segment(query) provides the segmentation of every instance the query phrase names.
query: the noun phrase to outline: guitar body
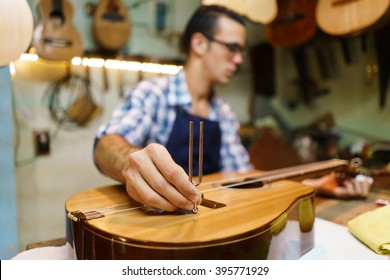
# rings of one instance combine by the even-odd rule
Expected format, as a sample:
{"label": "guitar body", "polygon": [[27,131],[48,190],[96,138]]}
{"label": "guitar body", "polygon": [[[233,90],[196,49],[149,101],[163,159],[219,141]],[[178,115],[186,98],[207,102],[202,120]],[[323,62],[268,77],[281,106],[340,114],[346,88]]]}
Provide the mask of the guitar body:
{"label": "guitar body", "polygon": [[66,234],[68,253],[78,259],[277,259],[290,258],[297,259],[312,248],[314,233],[313,228],[315,216],[314,209],[314,188],[284,178],[301,180],[309,175],[314,176],[333,170],[345,169],[348,164],[345,160],[335,160],[299,165],[265,172],[255,171],[245,174],[213,174],[204,177],[202,184],[198,188],[203,198],[196,215],[187,211],[165,212],[145,207],[128,196],[124,185],[116,185],[87,190],[71,196],[66,202]]}
{"label": "guitar body", "polygon": [[202,5],[218,5],[223,6],[232,10],[240,14],[244,15],[246,9],[242,2],[239,0],[202,0]]}
{"label": "guitar body", "polygon": [[244,3],[245,9],[245,13],[244,13],[248,18],[250,20],[256,23],[267,24],[271,22],[276,18],[278,10],[277,4],[277,0],[245,0]]}
{"label": "guitar body", "polygon": [[245,16],[251,21],[257,23],[266,24],[272,22],[275,18],[277,14],[277,0],[247,0],[243,1],[239,0],[202,0],[202,5],[210,5],[214,4],[224,6],[232,10],[236,11],[236,12]]}
{"label": "guitar body", "polygon": [[265,26],[264,32],[269,43],[275,47],[286,47],[286,48],[299,46],[307,42],[314,37],[317,31],[317,24],[315,20],[315,16],[316,0],[277,0],[278,8],[278,12],[275,20]]}
{"label": "guitar body", "polygon": [[6,65],[12,61],[16,60],[22,53],[26,51],[30,44],[32,38],[34,25],[32,12],[26,0],[2,0],[0,12],[0,67]]}
{"label": "guitar body", "polygon": [[131,25],[129,16],[125,6],[120,0],[100,0],[94,15],[93,24],[93,29],[96,42],[104,49],[110,51],[117,51],[126,45],[131,33]]}
{"label": "guitar body", "polygon": [[36,49],[38,55],[44,58],[52,60],[66,60],[71,59],[76,56],[82,56],[83,52],[83,45],[81,37],[74,25],[72,21],[73,15],[73,9],[70,3],[66,0],[40,0],[39,5],[39,10],[41,17],[41,19],[34,32],[33,45]]}
{"label": "guitar body", "polygon": [[[84,191],[69,198],[66,203],[67,225],[67,242],[72,250],[71,254],[78,259],[275,259],[282,258],[286,252],[278,252],[277,248],[288,249],[282,241],[291,238],[295,241],[294,248],[289,248],[290,258],[298,258],[313,247],[314,208],[313,203],[314,192],[312,188],[293,181],[282,180],[274,183],[270,186],[245,188],[218,188],[216,184],[208,183],[201,185],[200,190],[209,199],[225,204],[227,206],[216,209],[200,206],[197,216],[188,212],[166,213],[144,207],[129,197],[124,186],[117,185]],[[289,228],[289,233],[284,233],[285,228]]]}
{"label": "guitar body", "polygon": [[319,27],[326,33],[336,36],[352,36],[380,25],[382,21],[386,20],[389,14],[390,0],[374,0],[376,1],[368,0],[319,0],[316,9],[316,20]]}

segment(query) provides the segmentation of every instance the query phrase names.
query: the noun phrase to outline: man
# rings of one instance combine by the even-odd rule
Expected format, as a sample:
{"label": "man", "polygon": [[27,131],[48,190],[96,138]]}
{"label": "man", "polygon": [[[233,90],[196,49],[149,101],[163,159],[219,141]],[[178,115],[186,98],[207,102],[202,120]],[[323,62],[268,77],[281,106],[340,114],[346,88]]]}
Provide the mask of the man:
{"label": "man", "polygon": [[195,13],[189,22],[183,36],[182,47],[188,56],[182,72],[172,77],[165,77],[150,81],[143,81],[128,95],[124,104],[114,112],[112,120],[100,132],[95,151],[95,162],[103,173],[121,182],[126,184],[127,192],[135,199],[147,205],[169,211],[179,208],[191,210],[199,200],[199,195],[195,186],[190,182],[184,169],[188,164],[188,120],[205,121],[205,148],[204,152],[205,174],[220,171],[247,171],[251,169],[247,152],[241,144],[237,131],[239,126],[238,121],[228,105],[215,95],[213,88],[214,84],[228,84],[242,62],[246,43],[246,32],[245,21],[237,14],[218,6],[202,6]]}
{"label": "man", "polygon": [[[126,100],[113,113],[111,120],[99,130],[95,144],[94,159],[97,166],[103,173],[124,184],[129,195],[136,200],[146,205],[168,211],[173,211],[179,208],[190,210],[200,201],[200,196],[196,188],[189,180],[185,169],[188,165],[188,149],[189,121],[194,120],[196,124],[204,120],[204,174],[216,172],[246,172],[252,169],[247,151],[242,145],[238,134],[239,122],[230,107],[214,92],[214,84],[227,85],[243,62],[246,43],[246,28],[244,19],[239,15],[223,7],[211,5],[200,7],[191,18],[183,34],[182,49],[187,56],[183,69],[176,75],[141,82],[126,96]],[[197,166],[198,147],[194,147],[194,167]]]}

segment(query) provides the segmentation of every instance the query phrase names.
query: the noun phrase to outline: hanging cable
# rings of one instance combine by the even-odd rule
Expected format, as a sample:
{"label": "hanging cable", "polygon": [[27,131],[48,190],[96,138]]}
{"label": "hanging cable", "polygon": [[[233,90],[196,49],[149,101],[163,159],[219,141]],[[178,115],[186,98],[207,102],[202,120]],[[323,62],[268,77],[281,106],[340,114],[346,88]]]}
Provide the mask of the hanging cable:
{"label": "hanging cable", "polygon": [[71,130],[75,128],[86,127],[88,126],[101,115],[102,110],[95,100],[91,91],[90,78],[81,76],[70,72],[68,75],[50,84],[47,88],[44,95],[44,101],[49,111],[51,117],[57,124],[57,133],[59,129]]}

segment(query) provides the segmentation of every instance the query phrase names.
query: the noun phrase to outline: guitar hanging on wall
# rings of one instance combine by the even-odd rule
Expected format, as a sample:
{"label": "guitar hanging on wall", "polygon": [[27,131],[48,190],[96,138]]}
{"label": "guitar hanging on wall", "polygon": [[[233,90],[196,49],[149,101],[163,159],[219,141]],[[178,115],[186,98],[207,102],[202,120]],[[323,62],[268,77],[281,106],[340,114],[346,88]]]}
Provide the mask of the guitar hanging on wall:
{"label": "guitar hanging on wall", "polygon": [[34,32],[33,41],[33,45],[36,49],[39,56],[51,60],[69,60],[76,56],[81,56],[83,53],[83,45],[81,37],[79,33],[73,24],[72,20],[73,14],[73,9],[70,3],[66,0],[40,0],[39,4],[39,8],[41,19]]}
{"label": "guitar hanging on wall", "polygon": [[131,32],[131,24],[129,16],[125,6],[120,0],[100,0],[95,12],[93,20],[93,33],[96,41],[100,47],[107,51],[114,52],[118,51],[125,46],[130,36]]}
{"label": "guitar hanging on wall", "polygon": [[17,59],[30,45],[33,33],[33,25],[34,27],[32,12],[26,0],[3,0],[1,5],[0,14],[0,36],[0,67],[4,66],[12,61]]}
{"label": "guitar hanging on wall", "polygon": [[214,4],[224,6],[235,11],[240,14],[241,14],[247,18],[251,21],[257,23],[266,24],[272,22],[275,18],[277,14],[278,9],[276,0],[243,0],[245,1],[239,0],[202,0],[202,5],[210,5]]}
{"label": "guitar hanging on wall", "polygon": [[316,20],[319,27],[326,33],[336,36],[352,36],[371,29],[381,24],[383,20],[385,20],[390,8],[390,0],[374,0],[376,1],[368,0],[319,0],[316,9]]}
{"label": "guitar hanging on wall", "polygon": [[344,40],[349,37],[366,35],[369,32],[373,32],[375,41],[376,50],[379,72],[379,89],[380,99],[379,104],[381,110],[385,107],[388,82],[390,76],[389,57],[388,51],[390,44],[389,33],[390,5],[390,0],[377,0],[373,1],[369,0],[319,0],[316,9],[316,20],[318,25],[324,32],[341,38]]}
{"label": "guitar hanging on wall", "polygon": [[318,29],[315,19],[316,0],[278,0],[278,13],[275,20],[265,26],[264,32],[268,42],[274,47],[285,48],[289,48],[292,53],[295,65],[299,78],[299,84],[302,97],[303,100],[306,105],[311,105],[312,101],[310,86],[310,78],[308,74],[307,64],[305,50],[305,45],[313,39],[317,33]]}
{"label": "guitar hanging on wall", "polygon": [[278,12],[275,20],[265,26],[264,32],[267,39],[273,47],[283,47],[287,48],[299,46],[311,40],[317,32],[317,25],[315,21],[315,14],[316,0],[278,0]]}

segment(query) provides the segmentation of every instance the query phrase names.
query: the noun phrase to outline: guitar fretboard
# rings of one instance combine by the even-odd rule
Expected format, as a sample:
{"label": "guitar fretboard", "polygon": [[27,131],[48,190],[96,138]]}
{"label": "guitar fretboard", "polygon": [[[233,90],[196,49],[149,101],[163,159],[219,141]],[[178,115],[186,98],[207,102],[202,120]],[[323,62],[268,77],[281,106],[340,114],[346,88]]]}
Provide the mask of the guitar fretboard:
{"label": "guitar fretboard", "polygon": [[[252,177],[238,178],[240,179],[233,182],[226,181],[221,183],[224,187],[243,187],[256,184],[261,185],[271,182],[286,179],[297,177],[303,177],[311,175],[314,173],[317,174],[322,174],[334,170],[341,169],[345,167],[349,164],[346,160],[333,159],[331,160],[304,164],[285,168],[269,171],[262,172],[260,175]],[[242,181],[239,180],[242,179]]]}

